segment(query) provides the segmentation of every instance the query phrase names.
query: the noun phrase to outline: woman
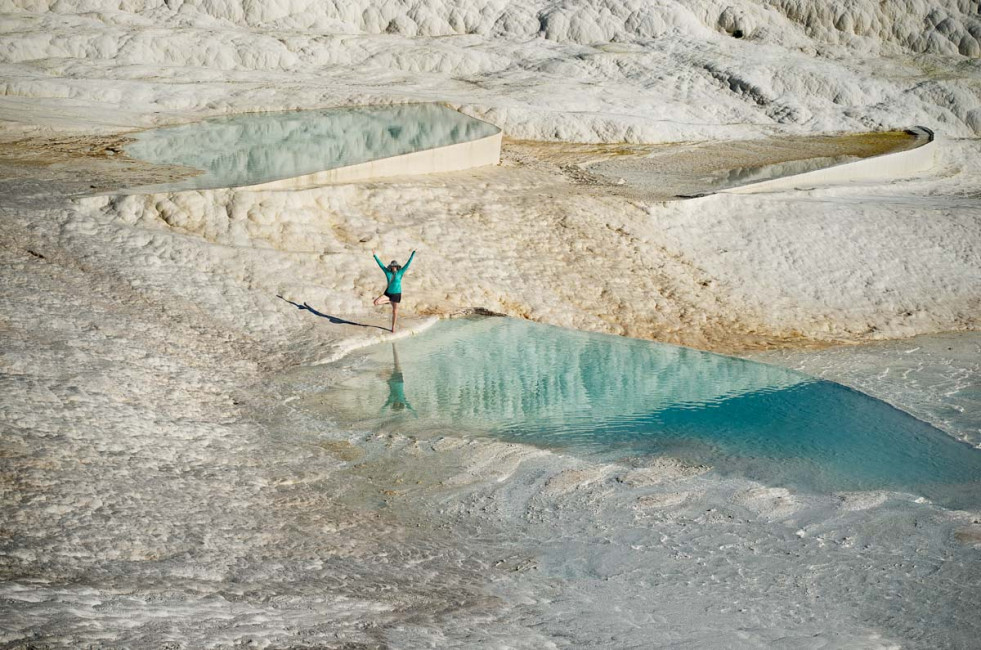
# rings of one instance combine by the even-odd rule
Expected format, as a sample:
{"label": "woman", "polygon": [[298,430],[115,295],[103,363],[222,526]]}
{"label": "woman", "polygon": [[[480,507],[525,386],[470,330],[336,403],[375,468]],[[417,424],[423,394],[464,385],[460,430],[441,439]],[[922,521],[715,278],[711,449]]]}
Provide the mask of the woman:
{"label": "woman", "polygon": [[375,252],[376,251],[372,251],[375,261],[385,274],[387,281],[387,287],[384,293],[372,302],[376,306],[381,304],[390,303],[392,307],[392,321],[391,332],[395,333],[398,311],[398,307],[401,300],[401,281],[402,277],[409,267],[414,257],[416,251],[414,249],[404,267],[399,265],[394,259],[386,268],[382,263]]}

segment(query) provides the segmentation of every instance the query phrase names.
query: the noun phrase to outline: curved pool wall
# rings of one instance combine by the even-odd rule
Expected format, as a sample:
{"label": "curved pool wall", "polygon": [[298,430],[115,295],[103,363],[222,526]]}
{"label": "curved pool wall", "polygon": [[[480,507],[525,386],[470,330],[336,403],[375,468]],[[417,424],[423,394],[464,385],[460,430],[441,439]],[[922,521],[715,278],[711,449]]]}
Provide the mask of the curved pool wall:
{"label": "curved pool wall", "polygon": [[[907,131],[915,136],[920,144],[912,148],[856,160],[844,161],[828,160],[828,165],[815,170],[796,172],[792,161],[782,173],[777,169],[776,178],[746,183],[718,191],[722,193],[750,193],[802,189],[814,186],[868,182],[883,182],[917,175],[933,168],[936,162],[937,143],[934,132],[927,127],[916,126]],[[809,161],[794,161],[799,164]]]}
{"label": "curved pool wall", "polygon": [[448,432],[490,436],[607,460],[664,455],[714,467],[717,472],[744,476],[769,484],[826,492],[884,489],[923,495],[946,505],[973,506],[981,505],[981,452],[890,405],[843,386],[780,368],[680,347],[632,339],[573,331],[503,317],[442,321],[422,335],[365,349],[341,361],[327,389],[323,368],[298,369],[286,381],[298,405],[352,426],[422,435]]}
{"label": "curved pool wall", "polygon": [[495,126],[438,104],[408,104],[392,106],[351,107],[316,110],[241,114],[141,132],[124,149],[129,156],[147,162],[188,167],[202,171],[198,175],[171,183],[139,188],[142,193],[230,187],[271,190],[300,189],[335,182],[349,182],[389,176],[454,171],[499,163],[502,132]]}

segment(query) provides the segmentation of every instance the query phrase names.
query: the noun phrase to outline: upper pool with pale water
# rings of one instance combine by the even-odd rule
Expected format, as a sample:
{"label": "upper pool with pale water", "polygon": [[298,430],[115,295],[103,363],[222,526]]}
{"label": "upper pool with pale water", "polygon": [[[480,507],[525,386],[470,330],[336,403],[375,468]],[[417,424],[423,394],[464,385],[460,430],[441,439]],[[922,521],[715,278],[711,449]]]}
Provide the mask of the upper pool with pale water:
{"label": "upper pool with pale water", "polygon": [[318,387],[315,368],[303,369],[292,383],[302,399],[350,425],[398,430],[407,434],[439,431],[488,436],[604,459],[662,455],[713,467],[716,472],[741,475],[769,484],[826,492],[861,490],[891,490],[923,495],[947,506],[967,507],[981,505],[981,452],[890,405],[844,386],[773,366],[665,344],[573,331],[505,318],[444,320],[422,334],[370,347],[340,362],[340,378],[327,389]]}
{"label": "upper pool with pale water", "polygon": [[345,107],[315,110],[250,113],[219,117],[182,125],[148,130],[137,134],[134,141],[125,147],[126,153],[133,158],[157,164],[178,165],[200,170],[200,174],[176,182],[150,188],[154,191],[174,191],[255,185],[475,140],[497,134],[497,127],[438,104],[407,104],[390,106]]}

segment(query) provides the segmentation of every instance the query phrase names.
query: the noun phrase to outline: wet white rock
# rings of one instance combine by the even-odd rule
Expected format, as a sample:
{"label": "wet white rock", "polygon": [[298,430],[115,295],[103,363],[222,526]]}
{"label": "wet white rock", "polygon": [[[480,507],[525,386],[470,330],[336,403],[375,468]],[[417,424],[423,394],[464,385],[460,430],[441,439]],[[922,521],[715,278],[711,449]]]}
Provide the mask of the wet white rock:
{"label": "wet white rock", "polygon": [[[978,638],[978,515],[945,510],[909,494],[814,495],[660,463],[620,467],[441,430],[416,441],[389,431],[343,431],[315,404],[278,393],[273,370],[294,364],[336,361],[358,346],[391,339],[379,330],[328,322],[298,305],[374,326],[386,317],[368,306],[380,287],[368,250],[421,251],[409,281],[416,301],[440,313],[476,306],[577,328],[644,335],[732,328],[833,340],[904,336],[978,327],[978,146],[975,139],[946,141],[936,170],[915,181],[647,205],[543,183],[542,176],[512,168],[285,193],[224,190],[58,203],[54,186],[28,205],[4,194],[0,263],[0,438],[2,442],[2,644],[204,646],[580,647],[672,645],[706,647],[968,647]],[[4,139],[35,129],[110,132],[234,112],[395,101],[445,101],[502,126],[509,137],[596,142],[660,142],[902,127],[921,122],[948,136],[973,139],[981,130],[977,65],[979,22],[970,2],[787,1],[745,2],[291,2],[19,2],[1,3]],[[904,350],[788,356],[786,364],[851,383],[977,443],[955,407],[970,412],[971,355],[938,355],[935,342],[907,355],[900,379],[885,372]],[[404,336],[426,327],[408,320]]]}

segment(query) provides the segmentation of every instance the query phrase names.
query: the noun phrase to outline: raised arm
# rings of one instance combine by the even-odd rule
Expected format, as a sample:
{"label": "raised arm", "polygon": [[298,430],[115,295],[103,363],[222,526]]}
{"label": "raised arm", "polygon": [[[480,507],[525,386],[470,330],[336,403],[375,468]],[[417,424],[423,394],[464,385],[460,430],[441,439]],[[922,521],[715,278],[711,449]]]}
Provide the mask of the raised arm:
{"label": "raised arm", "polygon": [[381,261],[373,251],[373,255],[374,259],[380,268],[387,274],[388,269],[387,268]]}
{"label": "raised arm", "polygon": [[404,266],[401,270],[404,273],[409,267],[413,259],[416,252],[417,251],[413,250],[409,258]]}

